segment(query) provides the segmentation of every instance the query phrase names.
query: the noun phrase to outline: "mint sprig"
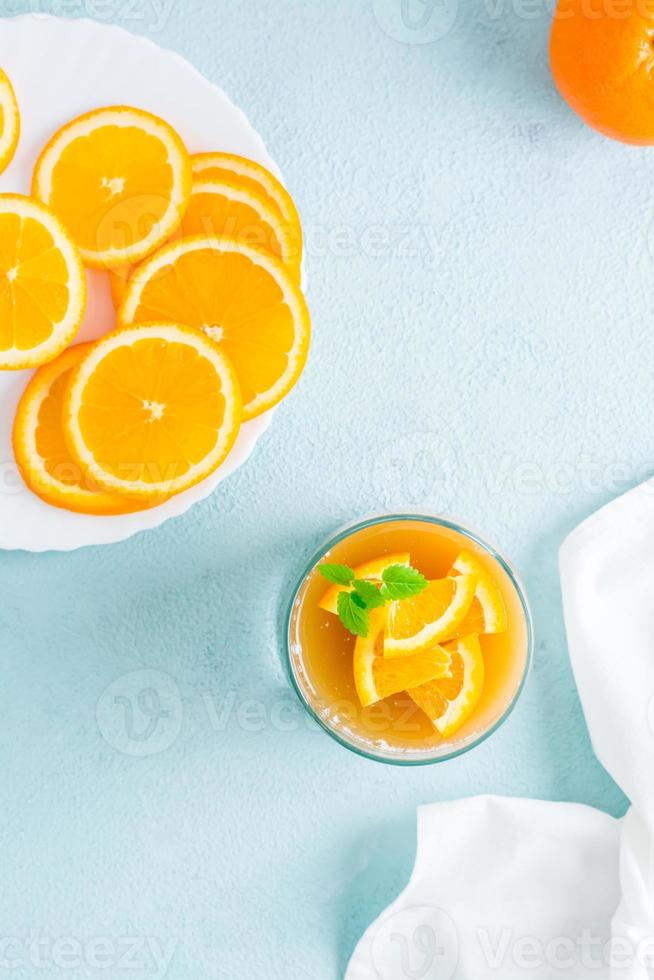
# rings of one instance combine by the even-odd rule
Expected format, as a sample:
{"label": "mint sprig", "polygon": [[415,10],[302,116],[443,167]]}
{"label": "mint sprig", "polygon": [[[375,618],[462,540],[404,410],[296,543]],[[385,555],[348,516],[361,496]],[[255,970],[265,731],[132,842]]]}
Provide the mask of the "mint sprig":
{"label": "mint sprig", "polygon": [[355,636],[366,637],[369,631],[369,612],[365,601],[355,592],[341,591],[338,596],[337,603],[338,615],[346,629]]}
{"label": "mint sprig", "polygon": [[381,595],[387,600],[402,600],[418,594],[426,588],[428,583],[424,576],[416,569],[410,566],[395,564],[384,570],[382,577]]}
{"label": "mint sprig", "polygon": [[352,583],[356,577],[354,570],[345,565],[337,564],[324,563],[319,566],[320,573],[329,581],[335,584],[346,586]]}
{"label": "mint sprig", "polygon": [[370,610],[384,605],[386,600],[379,589],[371,582],[366,580],[354,579],[353,585],[355,592],[360,598],[364,600],[366,607]]}
{"label": "mint sprig", "polygon": [[357,578],[353,569],[348,566],[340,564],[324,563],[318,566],[318,570],[326,579],[334,584],[344,586],[337,596],[337,611],[342,623],[349,632],[356,636],[367,637],[370,626],[369,610],[381,607],[388,601],[400,601],[418,594],[427,587],[428,581],[418,570],[410,566],[397,564],[390,566],[382,572],[382,581],[380,587],[371,581]]}

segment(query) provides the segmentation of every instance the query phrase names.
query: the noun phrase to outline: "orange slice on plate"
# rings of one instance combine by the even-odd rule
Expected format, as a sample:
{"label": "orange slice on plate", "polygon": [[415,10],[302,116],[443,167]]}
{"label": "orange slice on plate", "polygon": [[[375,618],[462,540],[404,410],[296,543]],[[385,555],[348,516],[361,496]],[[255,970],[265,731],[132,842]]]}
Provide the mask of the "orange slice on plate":
{"label": "orange slice on plate", "polygon": [[298,265],[302,256],[302,233],[300,217],[292,197],[283,185],[267,168],[252,160],[236,154],[215,152],[192,155],[191,160],[195,180],[229,179],[245,189],[261,192],[266,196],[270,205],[276,209],[289,230],[294,235]]}
{"label": "orange slice on plate", "polygon": [[108,270],[111,295],[114,309],[118,311],[126,294],[129,278],[134,268],[133,266],[125,266],[120,268]]}
{"label": "orange slice on plate", "polygon": [[34,171],[32,189],[34,196],[51,207],[64,223],[78,246],[86,264],[93,267],[108,268],[136,263],[160,246],[178,226],[189,201],[192,182],[191,162],[183,143],[174,129],[158,117],[136,108],[119,106],[95,110],[68,123],[55,134],[40,155]]}
{"label": "orange slice on plate", "polygon": [[[358,565],[353,569],[356,578],[376,582],[381,581],[383,572],[388,568],[394,565],[410,565],[410,553],[402,552],[382,556]],[[338,615],[337,605],[338,596],[341,591],[347,591],[350,587],[335,585],[327,589],[319,603],[319,607],[326,611]]]}
{"label": "orange slice on plate", "polygon": [[0,173],[4,172],[14,157],[20,135],[20,116],[19,107],[13,87],[9,78],[4,71],[0,68]]}
{"label": "orange slice on plate", "polygon": [[451,638],[470,609],[474,598],[477,579],[475,575],[458,575],[428,582],[427,588],[413,597],[389,603],[386,635],[384,642],[384,656],[389,657],[399,657],[420,653],[427,650],[435,644]]}
{"label": "orange slice on plate", "polygon": [[22,195],[0,195],[0,368],[17,369],[37,366],[57,356],[72,340],[82,321],[86,303],[86,280],[79,253],[59,220],[44,206]]}
{"label": "orange slice on plate", "polygon": [[[238,182],[238,178],[216,177],[204,180],[201,174],[194,182],[189,204],[175,237],[211,236],[232,238],[249,246],[262,249],[276,256],[287,265],[296,279],[300,278],[300,258],[297,252],[297,238],[292,229],[283,219],[274,203],[257,184],[251,181],[245,186]],[[119,309],[125,294],[128,282],[134,267],[127,266],[110,271],[110,285],[115,308]]]}
{"label": "orange slice on plate", "polygon": [[65,390],[72,371],[93,345],[81,344],[70,348],[53,361],[41,367],[32,377],[20,400],[15,417],[13,433],[14,454],[24,481],[31,490],[49,504],[75,512],[100,515],[124,514],[138,509],[138,503],[100,490],[88,485],[78,463],[73,460],[67,447],[62,424],[62,411]]}
{"label": "orange slice on plate", "polygon": [[301,375],[308,353],[310,337],[310,318],[304,298],[295,280],[283,263],[268,253],[226,238],[199,236],[168,244],[134,271],[119,312],[120,323],[163,322],[184,323],[206,334],[228,356],[236,371],[243,395],[243,419],[250,419],[273,407],[289,392]]}
{"label": "orange slice on plate", "polygon": [[152,504],[202,481],[220,465],[234,444],[241,423],[241,398],[237,378],[227,358],[211,340],[192,328],[170,324],[153,324],[128,327],[110,333],[94,344],[72,374],[64,402],[63,425],[70,452],[90,480],[112,493],[120,493]]}
{"label": "orange slice on plate", "polygon": [[502,593],[495,579],[482,562],[473,552],[465,549],[459,554],[449,575],[475,575],[477,579],[474,598],[469,611],[457,629],[455,636],[465,636],[469,634],[495,634],[505,632],[508,627],[507,613]]}
{"label": "orange slice on plate", "polygon": [[[227,183],[232,189],[244,191],[256,199],[258,212],[274,230],[265,237],[274,244],[270,250],[294,268],[299,277],[303,249],[301,224],[297,209],[290,194],[283,185],[269,170],[254,161],[235,154],[214,152],[193,155],[191,159],[195,185],[206,183]],[[111,291],[115,309],[119,308],[126,290],[126,285],[132,271],[132,266],[119,269],[111,270]],[[198,224],[197,215],[190,214],[188,209],[183,235],[218,233],[207,229],[207,222]],[[256,238],[261,238],[261,230],[253,232],[254,240],[243,239],[248,244],[258,245]],[[224,231],[234,237],[240,237],[227,227]],[[275,215],[275,220],[268,220],[271,210]]]}
{"label": "orange slice on plate", "polygon": [[407,693],[430,719],[443,738],[448,738],[455,734],[470,717],[479,703],[484,683],[484,661],[478,637],[472,635],[447,644],[444,649],[451,655],[450,677],[435,680],[419,686],[407,688]]}
{"label": "orange slice on plate", "polygon": [[215,177],[200,180],[196,177],[187,210],[180,226],[180,233],[185,237],[200,235],[231,238],[250,246],[262,249],[276,256],[287,265],[298,280],[300,274],[299,259],[292,231],[280,216],[278,211],[261,190],[241,186],[226,177],[221,179]]}
{"label": "orange slice on plate", "polygon": [[370,625],[367,638],[357,637],[354,654],[354,673],[356,692],[364,708],[382,699],[436,679],[449,676],[451,656],[444,648],[435,645],[428,651],[409,657],[391,660],[384,657],[383,641],[385,618],[385,609],[380,608],[370,611]]}

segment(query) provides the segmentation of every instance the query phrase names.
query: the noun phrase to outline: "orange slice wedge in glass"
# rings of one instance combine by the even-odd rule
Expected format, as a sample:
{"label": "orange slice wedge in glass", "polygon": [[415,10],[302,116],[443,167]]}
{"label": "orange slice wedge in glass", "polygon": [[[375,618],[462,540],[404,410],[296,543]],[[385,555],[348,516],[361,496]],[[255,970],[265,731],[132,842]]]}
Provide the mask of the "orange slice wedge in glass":
{"label": "orange slice wedge in glass", "polygon": [[151,503],[186,489],[212,473],[230,453],[241,423],[241,398],[237,378],[229,361],[216,345],[200,332],[185,326],[166,324],[148,324],[114,330],[93,345],[71,376],[64,403],[63,425],[70,452],[90,480],[112,493],[118,493]]}
{"label": "orange slice wedge in glass", "polygon": [[[368,561],[359,565],[354,568],[355,578],[375,582],[381,582],[383,571],[394,565],[410,565],[410,553],[402,552],[382,556]],[[333,584],[325,593],[319,603],[320,608],[334,614],[338,613],[337,606],[338,596],[341,591],[346,591],[350,588]]]}
{"label": "orange slice wedge in glass", "polygon": [[453,636],[461,637],[471,634],[495,634],[505,632],[508,626],[506,607],[501,591],[495,579],[480,559],[471,551],[463,549],[457,558],[449,575],[475,575],[477,579],[474,598],[469,610]]}
{"label": "orange slice wedge in glass", "polygon": [[138,503],[100,490],[96,487],[89,486],[79,465],[71,456],[64,436],[62,417],[64,395],[71,373],[93,345],[81,344],[70,348],[53,361],[43,366],[33,375],[18,405],[13,432],[14,454],[23,478],[30,489],[49,504],[72,511],[88,514],[111,515],[126,513],[139,509]]}
{"label": "orange slice wedge in glass", "polygon": [[384,656],[389,657],[402,657],[427,651],[435,644],[451,638],[470,609],[474,598],[477,580],[475,575],[458,575],[428,582],[427,588],[413,597],[389,603],[386,633],[384,643]]}
{"label": "orange slice wedge in glass", "polygon": [[46,207],[26,197],[8,194],[0,196],[0,368],[17,369],[37,366],[54,358],[71,342],[81,323],[86,306],[86,279],[79,253],[61,223]]}
{"label": "orange slice wedge in glass", "polygon": [[32,194],[51,207],[64,223],[78,246],[86,265],[107,268],[132,264],[142,259],[162,244],[178,226],[189,201],[192,183],[190,158],[178,134],[162,119],[136,108],[119,106],[95,110],[68,123],[55,134],[40,155],[33,174]]}
{"label": "orange slice wedge in glass", "polygon": [[434,680],[419,686],[407,688],[407,693],[430,719],[443,738],[448,738],[455,734],[470,717],[479,703],[484,683],[484,661],[478,637],[472,635],[447,644],[444,648],[451,656],[450,677]]}
{"label": "orange slice wedge in glass", "polygon": [[410,688],[419,686],[435,679],[449,676],[451,656],[444,648],[435,645],[428,651],[408,657],[392,660],[384,657],[383,640],[385,618],[385,609],[380,608],[370,611],[370,626],[368,636],[364,638],[357,636],[354,654],[354,673],[356,692],[364,708],[382,699]]}
{"label": "orange slice wedge in glass", "polygon": [[15,93],[9,77],[0,68],[0,173],[4,172],[14,157],[20,135],[20,115],[19,108]]}
{"label": "orange slice wedge in glass", "polygon": [[124,324],[147,322],[184,323],[207,335],[230,358],[239,380],[243,397],[243,417],[250,420],[276,404],[290,391],[301,375],[308,353],[310,337],[310,318],[303,295],[287,267],[273,255],[226,238],[198,236],[170,243],[136,269],[132,275],[119,312],[119,321]]}

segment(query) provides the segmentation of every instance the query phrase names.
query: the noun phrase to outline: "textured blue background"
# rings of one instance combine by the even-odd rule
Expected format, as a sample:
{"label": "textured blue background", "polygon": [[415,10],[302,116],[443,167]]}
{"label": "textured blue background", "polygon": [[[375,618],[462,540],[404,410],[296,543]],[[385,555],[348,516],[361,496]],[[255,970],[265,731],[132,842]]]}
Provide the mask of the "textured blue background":
{"label": "textured blue background", "polygon": [[[287,175],[305,221],[315,339],[309,368],[248,465],[187,516],[116,547],[59,555],[3,554],[0,560],[1,875],[0,934],[17,940],[4,959],[22,957],[13,978],[43,978],[135,975],[117,957],[127,937],[140,937],[141,975],[163,976],[148,948],[173,955],[164,975],[173,980],[201,977],[338,978],[360,933],[406,882],[413,858],[416,805],[482,791],[584,801],[620,814],[626,802],[593,757],[569,668],[562,623],[557,571],[557,545],[578,520],[648,472],[652,440],[645,394],[651,387],[651,151],[611,144],[583,127],[556,96],[547,69],[548,4],[532,0],[409,1],[403,22],[399,2],[183,0],[158,5],[145,0],[0,0],[1,14],[47,11],[113,20],[183,54],[245,109]],[[420,505],[457,514],[499,544],[522,570],[532,600],[538,640],[535,667],[523,700],[505,727],[478,750],[447,765],[404,771],[360,760],[308,726],[297,712],[281,666],[278,636],[281,608],[306,555],[338,524],[372,510]]]}

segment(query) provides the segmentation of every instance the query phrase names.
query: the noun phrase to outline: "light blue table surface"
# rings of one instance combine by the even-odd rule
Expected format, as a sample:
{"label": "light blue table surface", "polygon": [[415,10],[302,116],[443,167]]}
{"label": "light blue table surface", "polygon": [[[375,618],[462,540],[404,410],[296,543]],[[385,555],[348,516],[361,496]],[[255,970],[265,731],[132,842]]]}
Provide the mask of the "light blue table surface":
{"label": "light blue table surface", "polygon": [[[0,773],[0,950],[14,980],[112,976],[337,980],[361,932],[404,885],[412,866],[417,804],[486,792],[586,802],[620,815],[627,803],[593,756],[568,663],[556,555],[562,539],[582,518],[649,472],[652,449],[652,151],[612,144],[584,127],[555,94],[546,63],[549,4],[535,0],[408,2],[403,23],[399,2],[303,0],[95,0],[0,0],[0,14],[40,11],[96,15],[142,33],[185,56],[243,107],[283,168],[304,218],[315,338],[308,370],[247,465],[187,516],[115,547],[41,556],[7,552],[0,558]],[[524,575],[538,633],[534,669],[521,703],[504,728],[475,752],[446,765],[404,771],[361,760],[303,722],[280,661],[279,624],[291,584],[307,556],[328,532],[355,516],[400,506],[448,511],[474,525],[512,557]],[[153,721],[154,694],[170,713]]]}

